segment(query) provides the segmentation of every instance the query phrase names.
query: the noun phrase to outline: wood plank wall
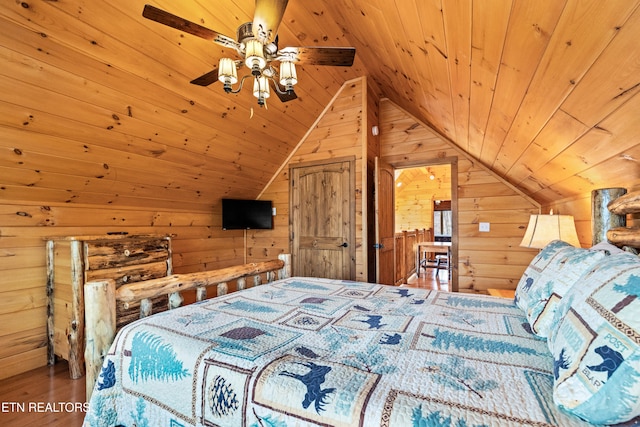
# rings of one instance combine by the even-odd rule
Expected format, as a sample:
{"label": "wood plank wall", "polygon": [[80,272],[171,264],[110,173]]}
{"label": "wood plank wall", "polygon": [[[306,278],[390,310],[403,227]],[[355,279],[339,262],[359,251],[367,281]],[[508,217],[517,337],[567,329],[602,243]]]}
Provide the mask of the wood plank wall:
{"label": "wood plank wall", "polygon": [[546,214],[552,209],[554,214],[566,215],[570,215],[574,216],[574,220],[580,243],[582,247],[590,247],[592,241],[591,218],[591,194],[589,193],[574,197],[560,200],[542,207],[541,213]]}
{"label": "wood plank wall", "polygon": [[249,261],[268,259],[280,253],[289,251],[289,167],[298,164],[336,159],[355,158],[356,183],[354,204],[356,213],[356,280],[367,281],[368,277],[366,262],[366,223],[367,199],[363,190],[367,184],[367,134],[364,130],[369,116],[367,112],[367,78],[360,78],[345,83],[292,154],[260,196],[263,200],[272,200],[277,211],[273,230],[255,230],[248,232],[247,253]]}
{"label": "wood plank wall", "polygon": [[[351,81],[344,85],[263,192],[261,199],[272,199],[277,210],[274,230],[247,232],[246,239],[243,231],[221,231],[220,206],[213,206],[208,210],[190,208],[186,210],[154,207],[110,207],[91,205],[3,200],[0,210],[0,379],[46,364],[45,329],[45,255],[44,236],[92,234],[120,231],[173,235],[173,264],[175,273],[199,271],[255,260],[268,259],[289,251],[288,221],[289,203],[289,165],[352,156],[356,162],[356,279],[370,280],[366,266],[367,244],[373,224],[369,217],[371,186],[371,160],[377,152],[377,146],[370,133],[371,122],[379,120],[381,156],[390,163],[400,166],[453,156],[458,157],[460,208],[460,289],[464,291],[481,291],[489,287],[514,288],[521,273],[536,252],[517,248],[529,214],[538,210],[538,206],[459,151],[424,125],[388,101],[381,101],[379,118],[369,109],[376,108],[366,78]],[[479,235],[476,224],[480,221],[492,222],[491,234]]]}
{"label": "wood plank wall", "polygon": [[[539,212],[539,204],[522,193],[483,166],[423,123],[387,99],[380,102],[381,158],[397,168],[441,163],[448,158],[457,158],[458,168],[458,202],[459,292],[482,292],[489,288],[514,289],[526,267],[537,251],[518,247],[531,214]],[[492,225],[490,233],[479,233],[478,222],[488,222]]]}
{"label": "wood plank wall", "polygon": [[116,231],[124,231],[130,234],[173,234],[173,265],[175,274],[213,269],[244,262],[244,236],[242,231],[222,231],[221,226],[220,206],[214,207],[210,211],[202,212],[140,208],[113,208],[102,206],[58,204],[48,204],[3,200],[0,206],[0,380],[34,368],[46,365],[46,294],[45,237],[88,234],[95,235]]}
{"label": "wood plank wall", "polygon": [[[451,200],[451,167],[447,165],[434,165],[432,166],[403,169],[396,180],[395,203],[396,207],[395,218],[395,229],[397,233],[406,230],[411,230],[427,228],[433,228],[433,206],[435,200]],[[403,184],[397,187],[398,182]],[[434,177],[433,181],[430,176]]]}
{"label": "wood plank wall", "polygon": [[[344,87],[327,108],[270,184],[262,198],[274,200],[277,211],[274,230],[267,232],[246,232],[221,230],[221,206],[190,205],[184,210],[154,206],[126,207],[29,201],[13,201],[7,198],[0,203],[0,379],[8,377],[46,364],[46,299],[45,236],[97,234],[123,230],[130,234],[151,233],[173,235],[173,272],[180,273],[208,270],[259,259],[269,259],[289,250],[288,221],[289,202],[288,177],[290,164],[349,156],[356,158],[356,180],[357,246],[356,275],[360,280],[367,279],[364,245],[366,238],[365,193],[362,189],[365,181],[367,165],[363,160],[367,144],[362,142],[365,117],[376,117],[378,111],[368,113],[366,97],[368,87],[365,79],[357,79]],[[186,302],[194,300],[187,294]]]}

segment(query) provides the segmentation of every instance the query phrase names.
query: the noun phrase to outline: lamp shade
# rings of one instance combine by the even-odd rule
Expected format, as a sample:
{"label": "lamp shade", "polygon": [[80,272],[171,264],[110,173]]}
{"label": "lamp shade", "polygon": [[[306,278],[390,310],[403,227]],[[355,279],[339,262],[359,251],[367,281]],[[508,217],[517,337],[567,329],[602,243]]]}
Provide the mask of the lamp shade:
{"label": "lamp shade", "polygon": [[228,58],[221,58],[219,62],[219,66],[218,71],[219,80],[223,83],[227,83],[234,84],[238,82],[237,76],[237,72],[235,63],[232,59]]}
{"label": "lamp shade", "polygon": [[251,39],[246,42],[245,55],[246,55],[245,62],[246,66],[253,69],[254,66],[258,67],[261,71],[266,65],[266,60],[264,56],[264,49],[263,44],[259,41],[255,39]]}
{"label": "lamp shade", "polygon": [[288,88],[293,86],[293,85],[297,84],[297,75],[295,65],[292,61],[282,61],[280,65],[280,83],[284,86]]}
{"label": "lamp shade", "polygon": [[567,215],[531,215],[525,234],[520,245],[521,247],[536,248],[543,248],[553,240],[562,240],[576,247],[581,247],[577,234],[573,216]]}
{"label": "lamp shade", "polygon": [[268,80],[265,76],[260,76],[254,80],[253,93],[254,96],[259,99],[265,99],[270,97],[270,90]]}

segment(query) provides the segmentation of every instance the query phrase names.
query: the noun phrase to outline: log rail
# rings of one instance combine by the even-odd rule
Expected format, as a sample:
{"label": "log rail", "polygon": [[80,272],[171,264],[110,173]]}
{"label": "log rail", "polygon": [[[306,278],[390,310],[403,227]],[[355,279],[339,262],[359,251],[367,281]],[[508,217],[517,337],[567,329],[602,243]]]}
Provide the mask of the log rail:
{"label": "log rail", "polygon": [[118,304],[126,308],[132,303],[140,302],[140,318],[151,315],[151,299],[163,295],[169,295],[169,310],[179,307],[183,301],[181,292],[195,289],[197,302],[206,299],[208,287],[217,286],[217,295],[226,294],[228,290],[227,283],[236,280],[238,290],[246,288],[248,278],[253,286],[262,285],[262,275],[265,274],[267,282],[291,276],[291,254],[280,254],[278,259],[256,263],[252,263],[209,271],[183,274],[176,274],[160,278],[123,285],[116,290],[115,280],[110,279],[87,282],[84,287],[85,319],[85,328],[86,397],[88,402],[105,357],[116,335],[116,308]]}
{"label": "log rail", "polygon": [[[634,248],[640,248],[640,227],[636,226],[632,227],[618,227],[608,230],[606,235],[608,241],[617,246],[626,246]],[[608,203],[607,208],[613,214],[625,216],[629,214],[635,214],[640,213],[640,191],[632,191]]]}

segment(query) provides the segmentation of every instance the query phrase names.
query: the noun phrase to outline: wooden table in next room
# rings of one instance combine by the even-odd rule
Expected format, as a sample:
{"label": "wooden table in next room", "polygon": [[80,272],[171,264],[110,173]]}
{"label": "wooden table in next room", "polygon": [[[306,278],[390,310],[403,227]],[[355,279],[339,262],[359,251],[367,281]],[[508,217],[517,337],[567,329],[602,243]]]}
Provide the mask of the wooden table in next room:
{"label": "wooden table in next room", "polygon": [[420,256],[422,252],[431,253],[429,252],[438,253],[447,253],[447,268],[450,269],[451,263],[451,242],[446,242],[426,241],[424,242],[418,242],[416,252],[416,273],[417,277],[420,277]]}

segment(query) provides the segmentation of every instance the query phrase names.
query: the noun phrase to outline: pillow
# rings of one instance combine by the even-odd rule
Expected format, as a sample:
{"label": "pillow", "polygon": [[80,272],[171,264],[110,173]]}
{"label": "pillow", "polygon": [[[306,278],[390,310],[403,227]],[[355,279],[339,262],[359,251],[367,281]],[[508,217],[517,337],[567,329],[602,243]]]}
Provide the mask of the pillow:
{"label": "pillow", "polygon": [[591,270],[607,256],[604,251],[590,251],[586,249],[569,246],[559,250],[550,258],[548,263],[538,278],[529,289],[530,302],[526,315],[533,332],[540,337],[548,337],[558,303],[572,286],[586,273]]}
{"label": "pillow", "polygon": [[560,240],[556,240],[551,242],[535,256],[523,274],[516,288],[515,295],[515,304],[519,307],[526,313],[529,309],[530,305],[534,305],[535,301],[529,293],[531,287],[536,282],[544,268],[547,266],[553,256],[559,251],[568,247],[573,247],[569,244]]}
{"label": "pillow", "polygon": [[607,255],[620,254],[625,252],[624,250],[608,242],[604,241],[602,241],[588,249],[591,251],[602,251]]}
{"label": "pillow", "polygon": [[627,421],[640,415],[640,260],[635,256],[627,253],[611,256],[583,276],[576,285],[572,287],[558,305],[548,343],[554,358],[554,401],[561,408],[592,423],[599,424],[613,424]]}

